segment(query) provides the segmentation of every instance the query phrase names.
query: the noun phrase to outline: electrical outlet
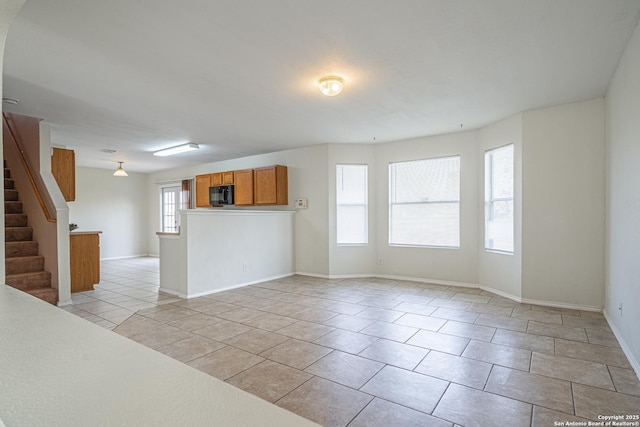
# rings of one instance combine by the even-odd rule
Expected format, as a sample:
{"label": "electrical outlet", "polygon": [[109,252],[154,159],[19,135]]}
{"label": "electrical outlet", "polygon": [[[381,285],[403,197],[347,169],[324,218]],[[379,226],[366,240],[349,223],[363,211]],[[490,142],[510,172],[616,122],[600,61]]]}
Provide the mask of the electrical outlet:
{"label": "electrical outlet", "polygon": [[380,256],[377,260],[377,264],[380,265],[384,264],[383,263],[383,260]]}

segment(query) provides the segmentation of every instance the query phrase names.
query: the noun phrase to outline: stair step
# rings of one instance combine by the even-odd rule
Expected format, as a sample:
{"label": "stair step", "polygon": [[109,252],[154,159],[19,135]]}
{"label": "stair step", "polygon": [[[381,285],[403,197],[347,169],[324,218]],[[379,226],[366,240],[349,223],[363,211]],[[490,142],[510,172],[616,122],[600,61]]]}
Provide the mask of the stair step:
{"label": "stair step", "polygon": [[33,240],[33,229],[30,227],[5,227],[5,242],[25,241],[29,241]]}
{"label": "stair step", "polygon": [[58,301],[58,290],[51,287],[51,273],[44,270],[44,257],[38,255],[38,242],[33,241],[33,229],[28,226],[28,216],[23,213],[23,206],[19,199],[19,194],[15,187],[15,183],[11,176],[11,171],[7,167],[7,162],[3,158],[4,174],[5,229],[5,283],[13,287],[51,304],[56,305]]}
{"label": "stair step", "polygon": [[20,257],[31,256],[37,256],[39,248],[38,242],[34,241],[21,241],[17,242],[5,242],[5,257],[8,258]]}
{"label": "stair step", "polygon": [[58,291],[53,288],[50,287],[46,288],[42,288],[24,291],[44,301],[57,306],[58,298]]}
{"label": "stair step", "polygon": [[5,214],[5,227],[28,227],[28,216],[25,214]]}
{"label": "stair step", "polygon": [[6,201],[4,202],[5,206],[5,213],[10,214],[18,214],[23,213],[23,207],[22,202],[16,201]]}
{"label": "stair step", "polygon": [[6,284],[13,287],[24,291],[41,288],[49,288],[51,285],[51,273],[46,271],[40,271],[40,272],[16,274],[6,276]]}
{"label": "stair step", "polygon": [[10,275],[44,271],[44,257],[36,255],[37,256],[27,256],[8,258],[5,259],[5,266],[6,274]]}
{"label": "stair step", "polygon": [[5,189],[4,192],[4,200],[7,201],[18,201],[19,199],[19,194],[17,190],[13,189]]}

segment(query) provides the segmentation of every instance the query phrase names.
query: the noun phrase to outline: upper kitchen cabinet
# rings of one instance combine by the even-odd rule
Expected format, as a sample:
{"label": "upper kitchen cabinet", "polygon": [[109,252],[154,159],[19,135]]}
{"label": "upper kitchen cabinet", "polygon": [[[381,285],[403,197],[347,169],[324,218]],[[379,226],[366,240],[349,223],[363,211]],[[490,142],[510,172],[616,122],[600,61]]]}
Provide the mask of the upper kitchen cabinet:
{"label": "upper kitchen cabinet", "polygon": [[212,174],[208,174],[204,175],[198,175],[195,177],[196,185],[196,207],[210,207],[209,192],[209,188],[212,184],[211,185],[211,180]]}
{"label": "upper kitchen cabinet", "polygon": [[277,165],[268,167],[254,169],[254,205],[288,205],[288,175],[286,166]]}
{"label": "upper kitchen cabinet", "polygon": [[235,189],[234,200],[234,204],[239,206],[246,205],[254,205],[254,173],[253,169],[247,169],[245,170],[238,170],[233,172],[234,176],[234,185]]}
{"label": "upper kitchen cabinet", "polygon": [[211,186],[230,185],[234,184],[234,171],[227,171],[225,172],[219,172],[211,174]]}
{"label": "upper kitchen cabinet", "polygon": [[218,172],[219,173],[214,173],[210,174],[211,178],[210,182],[210,186],[217,186],[222,185],[222,173]]}
{"label": "upper kitchen cabinet", "polygon": [[67,202],[75,200],[75,154],[73,150],[58,148],[53,148],[53,151],[51,159],[51,171],[64,197]]}
{"label": "upper kitchen cabinet", "polygon": [[226,171],[228,172],[223,172],[221,173],[222,179],[222,185],[230,185],[234,184],[234,172],[232,171]]}

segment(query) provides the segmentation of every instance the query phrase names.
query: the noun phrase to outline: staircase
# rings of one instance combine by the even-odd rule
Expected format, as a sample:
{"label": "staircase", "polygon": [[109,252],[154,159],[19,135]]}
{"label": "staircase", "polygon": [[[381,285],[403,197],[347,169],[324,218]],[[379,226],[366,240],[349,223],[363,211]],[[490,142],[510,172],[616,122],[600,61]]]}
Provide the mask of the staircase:
{"label": "staircase", "polygon": [[58,302],[58,291],[51,287],[51,273],[44,270],[44,257],[38,255],[38,242],[33,240],[33,229],[28,226],[28,217],[23,212],[23,207],[11,176],[11,171],[6,166],[6,160],[4,166],[5,233],[5,256],[6,284],[30,294],[54,305]]}

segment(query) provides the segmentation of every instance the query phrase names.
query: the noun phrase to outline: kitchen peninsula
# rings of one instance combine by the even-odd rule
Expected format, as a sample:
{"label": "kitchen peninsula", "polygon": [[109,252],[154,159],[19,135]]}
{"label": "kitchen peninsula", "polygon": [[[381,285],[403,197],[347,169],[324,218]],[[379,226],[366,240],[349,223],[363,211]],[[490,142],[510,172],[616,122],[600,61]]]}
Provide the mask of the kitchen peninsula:
{"label": "kitchen peninsula", "polygon": [[160,291],[184,298],[191,298],[292,275],[294,271],[294,211],[241,210],[221,209],[192,209],[180,211],[180,233],[157,233],[160,240]]}

